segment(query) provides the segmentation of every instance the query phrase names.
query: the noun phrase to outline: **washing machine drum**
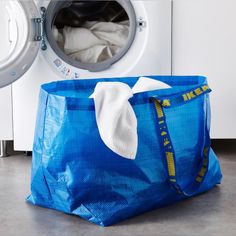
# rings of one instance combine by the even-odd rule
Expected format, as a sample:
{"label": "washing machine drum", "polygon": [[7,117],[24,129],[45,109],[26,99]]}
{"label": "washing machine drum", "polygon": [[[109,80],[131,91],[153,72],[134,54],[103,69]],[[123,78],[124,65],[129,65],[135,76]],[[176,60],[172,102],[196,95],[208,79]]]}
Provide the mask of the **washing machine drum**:
{"label": "washing machine drum", "polygon": [[[51,0],[47,8],[44,12],[43,16],[39,13],[38,9],[33,1],[15,0],[0,0],[0,12],[1,16],[0,29],[1,34],[0,41],[0,88],[10,84],[22,76],[31,66],[38,53],[40,46],[44,51],[49,47],[53,48],[54,53],[65,62],[77,68],[84,69],[90,71],[101,71],[105,70],[118,61],[127,53],[134,39],[136,30],[136,16],[132,4],[126,0],[118,0],[96,1],[92,0],[86,1],[75,0],[71,1],[65,0],[63,1]],[[39,41],[45,38],[48,43],[44,44]]]}
{"label": "washing machine drum", "polygon": [[103,71],[122,58],[129,49],[134,39],[136,30],[136,19],[134,10],[131,3],[125,0],[109,1],[81,1],[75,0],[73,1],[51,1],[47,9],[46,18],[46,35],[50,45],[54,51],[62,60],[75,67],[92,71]]}
{"label": "washing machine drum", "polygon": [[84,22],[88,21],[95,20],[103,22],[119,22],[129,20],[129,18],[125,10],[118,2],[114,1],[74,1],[67,7],[65,7],[59,11],[55,19],[54,24],[59,28],[65,27],[65,25],[73,27],[81,27]]}

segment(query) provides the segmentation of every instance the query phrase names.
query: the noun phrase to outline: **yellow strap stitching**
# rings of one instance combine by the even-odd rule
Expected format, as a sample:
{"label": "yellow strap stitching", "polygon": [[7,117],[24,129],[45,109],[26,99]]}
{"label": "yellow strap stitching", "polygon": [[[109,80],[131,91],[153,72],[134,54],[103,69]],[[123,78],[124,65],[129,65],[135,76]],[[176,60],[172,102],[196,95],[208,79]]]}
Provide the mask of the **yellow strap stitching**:
{"label": "yellow strap stitching", "polygon": [[207,168],[206,167],[202,167],[199,173],[199,176],[203,177],[205,175]]}
{"label": "yellow strap stitching", "polygon": [[168,167],[169,176],[175,176],[175,169],[174,162],[173,153],[171,152],[166,152],[167,163]]}
{"label": "yellow strap stitching", "polygon": [[201,183],[203,179],[201,178],[203,177],[197,176],[196,181],[200,183],[200,181]]}
{"label": "yellow strap stitching", "polygon": [[154,101],[157,113],[159,119],[163,117],[164,116],[163,111],[159,102],[155,99],[154,100]]}

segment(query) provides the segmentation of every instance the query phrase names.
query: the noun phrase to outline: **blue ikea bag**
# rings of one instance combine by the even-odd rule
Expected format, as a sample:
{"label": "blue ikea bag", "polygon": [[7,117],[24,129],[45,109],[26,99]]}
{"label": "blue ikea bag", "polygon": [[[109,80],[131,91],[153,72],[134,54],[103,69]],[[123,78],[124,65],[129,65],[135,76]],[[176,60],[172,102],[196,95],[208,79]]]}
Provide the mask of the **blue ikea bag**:
{"label": "blue ikea bag", "polygon": [[62,81],[42,85],[40,95],[38,113],[33,151],[31,186],[31,194],[27,200],[33,204],[80,216],[89,221],[102,226],[107,226],[136,215],[207,191],[215,185],[220,183],[222,176],[218,160],[210,146],[209,128],[210,122],[209,88],[205,77],[197,76],[147,76],[168,83],[173,88],[136,94],[130,100],[138,121],[138,149],[135,161],[123,158],[111,151],[102,141],[99,134],[96,122],[93,99],[87,98],[92,94],[97,82],[106,81],[116,81],[123,82],[132,87],[139,77],[84,80]]}

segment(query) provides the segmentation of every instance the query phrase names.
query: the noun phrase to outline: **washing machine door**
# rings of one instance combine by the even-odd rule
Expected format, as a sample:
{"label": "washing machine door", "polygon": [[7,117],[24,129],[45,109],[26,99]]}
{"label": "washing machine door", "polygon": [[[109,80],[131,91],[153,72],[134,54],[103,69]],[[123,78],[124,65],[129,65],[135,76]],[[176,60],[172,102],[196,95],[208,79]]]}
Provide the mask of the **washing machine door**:
{"label": "washing machine door", "polygon": [[0,0],[0,14],[1,18],[0,23],[0,30],[1,34],[0,39],[0,88],[12,83],[18,79],[29,69],[37,55],[40,45],[40,28],[37,19],[40,19],[40,15],[34,2],[35,1],[15,0]]}

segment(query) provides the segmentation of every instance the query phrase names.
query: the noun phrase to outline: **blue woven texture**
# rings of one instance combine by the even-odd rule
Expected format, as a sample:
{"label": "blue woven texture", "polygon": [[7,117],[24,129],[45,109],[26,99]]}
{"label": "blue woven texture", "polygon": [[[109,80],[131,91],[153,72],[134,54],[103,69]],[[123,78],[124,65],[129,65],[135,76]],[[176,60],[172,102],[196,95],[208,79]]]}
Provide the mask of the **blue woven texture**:
{"label": "blue woven texture", "polygon": [[[26,199],[33,204],[54,209],[67,213],[77,215],[91,222],[104,226],[108,226],[141,213],[151,210],[206,191],[220,183],[222,176],[218,160],[211,148],[207,149],[207,165],[203,174],[198,175],[203,159],[203,152],[209,136],[210,116],[208,91],[203,90],[199,92],[199,88],[204,88],[207,84],[206,78],[198,76],[148,76],[154,79],[160,80],[171,85],[171,89],[146,92],[134,95],[130,100],[136,115],[138,123],[138,150],[135,160],[129,160],[121,157],[106,147],[100,137],[96,123],[93,99],[88,98],[92,93],[98,81],[118,81],[126,83],[132,87],[136,82],[138,77],[67,81],[63,81],[46,84],[41,87],[33,151],[31,186],[31,195]],[[171,145],[171,149],[174,153],[174,162],[167,164],[165,155],[165,151],[158,121],[157,111],[152,98],[160,102],[169,100],[171,104],[161,108],[165,115],[166,128]],[[193,186],[194,190],[189,195],[175,189],[169,181],[173,175],[180,188],[184,189]],[[185,96],[192,91],[198,91],[199,96]]]}

